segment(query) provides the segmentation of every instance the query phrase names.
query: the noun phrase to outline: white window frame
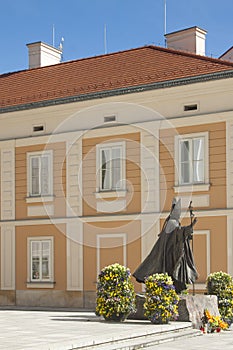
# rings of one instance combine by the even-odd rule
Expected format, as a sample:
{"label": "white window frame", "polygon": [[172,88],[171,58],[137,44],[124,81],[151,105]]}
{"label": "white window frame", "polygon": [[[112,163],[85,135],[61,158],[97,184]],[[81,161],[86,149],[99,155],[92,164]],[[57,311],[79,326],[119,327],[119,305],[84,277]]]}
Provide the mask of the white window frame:
{"label": "white window frame", "polygon": [[[175,188],[174,186],[175,192],[202,191],[208,191],[210,186],[209,181],[209,136],[208,132],[197,133],[180,135],[175,136]],[[204,182],[194,182],[192,181],[188,183],[182,183],[181,180],[181,146],[180,148],[181,141],[192,140],[202,138],[204,139]]]}
{"label": "white window frame", "polygon": [[[126,168],[125,143],[123,140],[122,142],[118,142],[101,144],[97,145],[96,148],[97,153],[96,156],[96,164],[97,182],[96,191],[97,193],[104,192],[112,192],[125,191],[126,183]],[[101,154],[102,150],[108,150],[113,151],[111,150],[115,148],[120,148],[121,150],[121,188],[113,188],[112,185],[112,175],[111,173],[110,180],[111,183],[109,189],[102,189],[102,185],[101,187],[102,182],[101,161]]]}
{"label": "white window frame", "polygon": [[[37,152],[28,152],[27,155],[27,198],[49,197],[53,196],[53,151],[51,150],[45,150],[47,151]],[[38,194],[32,194],[32,181],[31,166],[31,162],[33,158],[37,158],[42,159],[40,158],[44,156],[48,156],[48,170],[49,178],[48,182],[49,190],[47,194],[42,194],[41,191],[41,184],[38,185],[40,189]],[[39,181],[41,180],[39,176]]]}
{"label": "white window frame", "polygon": [[[54,286],[54,237],[52,236],[40,236],[36,237],[28,237],[27,242],[27,255],[28,259],[27,268],[27,287],[40,288],[53,288]],[[50,278],[49,279],[45,279],[41,278],[35,279],[32,278],[32,243],[34,242],[38,242],[42,245],[42,242],[49,242],[50,246],[49,263]],[[42,265],[40,260],[40,269],[42,269]]]}

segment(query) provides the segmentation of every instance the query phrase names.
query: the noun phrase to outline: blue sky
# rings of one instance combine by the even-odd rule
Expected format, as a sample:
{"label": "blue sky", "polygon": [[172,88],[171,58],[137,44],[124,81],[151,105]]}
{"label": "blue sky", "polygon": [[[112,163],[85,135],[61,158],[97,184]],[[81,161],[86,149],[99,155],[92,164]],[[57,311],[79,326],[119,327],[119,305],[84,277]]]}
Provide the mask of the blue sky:
{"label": "blue sky", "polygon": [[[4,73],[26,69],[28,65],[28,54],[26,44],[31,42],[42,41],[52,45],[53,39],[53,24],[55,28],[55,46],[59,47],[60,39],[64,36],[64,61],[104,54],[104,29],[105,23],[107,30],[107,52],[113,52],[151,44],[164,46],[164,0],[35,0],[0,0],[1,55],[0,62],[0,73]],[[197,25],[208,31],[207,37],[206,54],[213,57],[218,57],[233,45],[233,23],[232,19],[233,9],[233,0],[166,0],[167,8],[167,33]]]}

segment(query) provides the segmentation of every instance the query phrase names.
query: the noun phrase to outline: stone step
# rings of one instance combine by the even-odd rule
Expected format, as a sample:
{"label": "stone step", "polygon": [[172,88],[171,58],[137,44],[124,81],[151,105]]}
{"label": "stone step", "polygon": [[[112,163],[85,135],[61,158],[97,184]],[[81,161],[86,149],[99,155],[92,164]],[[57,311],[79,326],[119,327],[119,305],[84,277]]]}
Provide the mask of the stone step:
{"label": "stone step", "polygon": [[104,342],[98,341],[98,343],[87,345],[89,346],[79,347],[73,348],[73,350],[81,350],[79,349],[86,350],[133,350],[145,348],[149,346],[157,345],[163,343],[167,342],[171,342],[182,338],[186,338],[198,336],[202,335],[202,332],[194,328],[190,325],[189,327],[182,328],[159,332],[151,333],[139,336],[135,335],[127,338],[118,339],[114,339],[111,341]]}

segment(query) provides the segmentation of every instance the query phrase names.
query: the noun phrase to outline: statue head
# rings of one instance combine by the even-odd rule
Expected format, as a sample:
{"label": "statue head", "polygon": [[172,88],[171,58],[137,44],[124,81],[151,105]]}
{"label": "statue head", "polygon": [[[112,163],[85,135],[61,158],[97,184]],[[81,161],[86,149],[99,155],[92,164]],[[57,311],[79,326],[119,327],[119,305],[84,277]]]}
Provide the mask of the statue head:
{"label": "statue head", "polygon": [[170,215],[170,219],[178,220],[179,221],[181,214],[181,199],[174,198],[172,202],[172,207]]}
{"label": "statue head", "polygon": [[172,206],[170,215],[169,219],[166,224],[165,228],[165,232],[168,233],[172,232],[175,228],[179,227],[180,224],[179,221],[181,214],[181,199],[178,199],[178,201],[175,197],[172,202]]}

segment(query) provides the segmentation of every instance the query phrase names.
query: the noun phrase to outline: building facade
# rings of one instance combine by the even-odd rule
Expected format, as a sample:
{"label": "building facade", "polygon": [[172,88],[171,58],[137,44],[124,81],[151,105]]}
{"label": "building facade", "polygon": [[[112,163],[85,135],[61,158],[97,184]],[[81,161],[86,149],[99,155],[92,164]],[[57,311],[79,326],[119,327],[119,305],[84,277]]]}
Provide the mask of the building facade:
{"label": "building facade", "polygon": [[[150,251],[170,210],[172,197],[180,197],[182,201],[182,225],[189,224],[188,204],[192,201],[198,221],[195,227],[193,247],[196,264],[200,275],[195,288],[199,292],[205,291],[205,280],[209,273],[221,270],[233,274],[233,62],[203,56],[203,41],[196,46],[202,49],[201,55],[184,51],[187,34],[190,50],[190,41],[201,33],[201,42],[205,31],[195,27],[171,36],[173,48],[146,47],[64,63],[50,62],[48,66],[0,75],[0,92],[1,212],[0,305],[81,307],[94,308],[97,275],[104,266],[116,262],[126,265],[133,272]],[[174,47],[177,38],[183,52]],[[135,289],[141,292],[142,286],[135,281]]]}

